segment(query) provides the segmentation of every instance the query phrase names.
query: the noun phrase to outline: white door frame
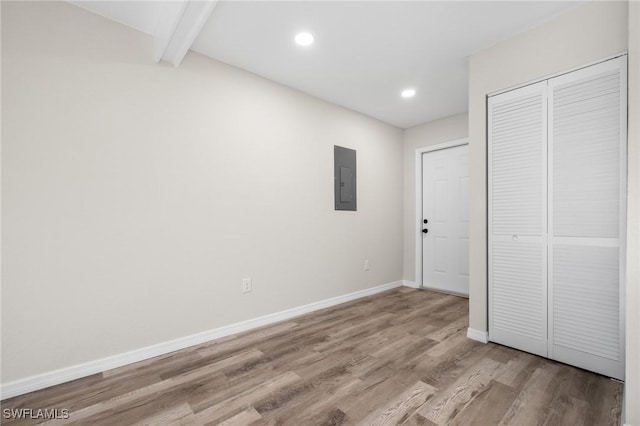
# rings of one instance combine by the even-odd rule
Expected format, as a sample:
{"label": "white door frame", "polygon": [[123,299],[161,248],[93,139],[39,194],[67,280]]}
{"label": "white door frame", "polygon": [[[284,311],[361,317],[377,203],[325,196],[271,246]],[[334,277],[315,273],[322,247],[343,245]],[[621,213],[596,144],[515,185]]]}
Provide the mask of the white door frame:
{"label": "white door frame", "polygon": [[415,248],[415,285],[419,288],[424,288],[423,284],[423,248],[422,229],[423,187],[423,168],[422,157],[425,153],[452,148],[464,145],[468,145],[468,138],[464,138],[424,147],[417,148],[415,152],[415,218],[414,226]]}

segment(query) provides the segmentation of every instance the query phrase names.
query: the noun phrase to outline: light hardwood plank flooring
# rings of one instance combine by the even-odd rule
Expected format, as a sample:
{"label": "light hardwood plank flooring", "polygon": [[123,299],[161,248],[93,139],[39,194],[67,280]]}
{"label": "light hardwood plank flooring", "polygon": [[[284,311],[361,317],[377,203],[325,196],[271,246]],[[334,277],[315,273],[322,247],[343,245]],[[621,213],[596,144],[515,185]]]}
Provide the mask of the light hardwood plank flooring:
{"label": "light hardwood plank flooring", "polygon": [[[45,424],[138,425],[178,424],[183,425],[223,424],[229,425],[528,425],[618,425],[620,420],[622,385],[602,376],[495,344],[483,344],[466,339],[468,301],[463,298],[434,292],[400,288],[241,334],[3,401],[1,409],[69,409],[70,419],[49,421]],[[2,425],[40,424],[41,420],[3,420]]]}

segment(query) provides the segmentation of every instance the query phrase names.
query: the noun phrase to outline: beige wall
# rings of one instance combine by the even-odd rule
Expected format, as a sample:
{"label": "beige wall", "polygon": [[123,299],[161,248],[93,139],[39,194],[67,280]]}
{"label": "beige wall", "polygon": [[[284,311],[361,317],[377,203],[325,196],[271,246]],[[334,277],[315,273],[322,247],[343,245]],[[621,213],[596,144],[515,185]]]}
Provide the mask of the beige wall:
{"label": "beige wall", "polygon": [[417,229],[416,220],[416,208],[415,161],[416,149],[432,145],[468,137],[468,117],[466,113],[441,119],[421,125],[406,129],[403,136],[404,194],[404,246],[403,279],[412,282],[417,282],[415,275],[415,253]]}
{"label": "beige wall", "polygon": [[625,422],[628,425],[640,426],[640,269],[640,2],[634,1],[629,3],[629,47],[628,76],[629,92],[628,101],[629,105],[628,160],[628,196],[627,229],[627,274],[626,311],[626,341]]}
{"label": "beige wall", "polygon": [[[65,3],[2,2],[2,229],[2,381],[6,382],[115,354],[401,279],[402,269],[402,131],[191,52],[179,68],[154,64],[150,37]],[[333,144],[358,150],[358,213],[333,211]],[[252,276],[254,292],[241,295],[241,279]],[[363,271],[364,259],[370,259],[371,271]]]}

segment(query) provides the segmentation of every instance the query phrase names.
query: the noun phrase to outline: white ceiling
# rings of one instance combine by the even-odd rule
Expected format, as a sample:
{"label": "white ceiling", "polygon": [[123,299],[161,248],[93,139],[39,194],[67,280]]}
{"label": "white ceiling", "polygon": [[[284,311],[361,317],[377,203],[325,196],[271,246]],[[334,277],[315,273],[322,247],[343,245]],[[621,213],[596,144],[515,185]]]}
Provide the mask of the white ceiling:
{"label": "white ceiling", "polygon": [[[518,1],[506,2],[464,1],[220,1],[212,10],[198,17],[202,22],[188,41],[186,47],[221,61],[249,71],[339,105],[355,110],[401,128],[406,128],[467,110],[468,76],[468,60],[470,55],[497,42],[540,24],[578,4],[574,1]],[[102,1],[72,2],[79,6],[150,34],[163,26],[167,28],[167,14],[175,14],[187,0],[177,2],[157,1]],[[312,32],[316,42],[306,49],[296,45],[292,39],[298,31]],[[400,98],[400,90],[409,87],[417,89],[416,97],[409,99]],[[180,63],[181,57],[170,62]]]}

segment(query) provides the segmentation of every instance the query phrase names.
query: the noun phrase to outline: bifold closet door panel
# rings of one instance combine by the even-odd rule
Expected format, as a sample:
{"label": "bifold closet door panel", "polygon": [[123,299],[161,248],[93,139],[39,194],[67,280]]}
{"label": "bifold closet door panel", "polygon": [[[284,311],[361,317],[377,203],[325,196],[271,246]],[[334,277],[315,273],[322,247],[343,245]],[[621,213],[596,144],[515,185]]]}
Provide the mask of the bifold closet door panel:
{"label": "bifold closet door panel", "polygon": [[549,357],[564,362],[621,379],[624,371],[622,280],[622,254],[625,224],[626,106],[626,61],[624,57],[608,61],[549,80],[549,198],[550,202],[548,263],[550,336]]}
{"label": "bifold closet door panel", "polygon": [[505,345],[542,356],[547,356],[547,335],[546,270],[546,251],[538,238],[527,239],[520,236],[518,241],[509,241],[509,238],[494,238],[491,250],[491,260],[490,325],[490,340]]}
{"label": "bifold closet door panel", "polygon": [[549,357],[553,359],[623,380],[624,374],[622,356],[619,302],[619,247],[593,246],[555,243],[552,249],[553,257],[553,265],[549,267],[553,274],[552,303],[549,309],[552,318],[551,323]]}
{"label": "bifold closet door panel", "polygon": [[546,187],[547,183],[546,156],[547,120],[546,81],[491,97],[488,101],[488,112],[489,242],[489,340],[543,356],[547,356],[546,211]]}

